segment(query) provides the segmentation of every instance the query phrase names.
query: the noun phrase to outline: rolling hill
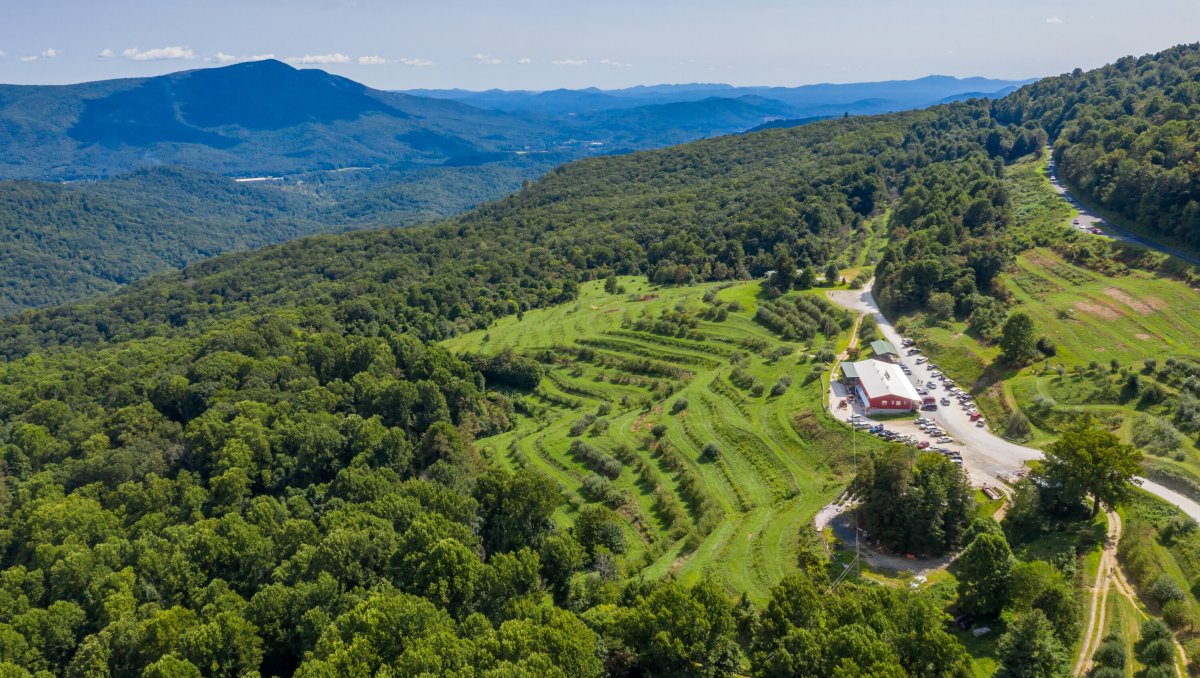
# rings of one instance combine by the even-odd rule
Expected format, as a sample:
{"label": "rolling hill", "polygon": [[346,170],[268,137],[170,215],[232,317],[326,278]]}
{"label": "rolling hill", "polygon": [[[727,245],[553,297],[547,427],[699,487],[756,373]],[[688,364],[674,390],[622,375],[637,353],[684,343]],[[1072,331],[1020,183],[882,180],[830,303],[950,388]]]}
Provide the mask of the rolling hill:
{"label": "rolling hill", "polygon": [[[969,598],[969,569],[937,573],[923,585],[879,572],[866,584],[847,558],[827,555],[808,515],[846,488],[848,432],[823,411],[830,366],[856,324],[819,294],[818,272],[833,287],[876,268],[878,297],[892,309],[938,308],[968,323],[972,338],[990,336],[1020,297],[1007,284],[1040,293],[1052,272],[1027,267],[1038,248],[1056,245],[1055,214],[1037,216],[1022,179],[1058,128],[1031,111],[1088,114],[1056,98],[1108,91],[1118,77],[1104,71],[1074,77],[1042,99],[1028,87],[1001,101],[973,100],[889,115],[850,117],[566,164],[506,198],[430,225],[313,236],[203,261],[82,302],[0,318],[0,668],[15,675],[285,675],[464,674],[569,676],[730,674],[751,675],[968,675],[993,671],[1007,643],[954,631],[945,612]],[[1038,592],[999,593],[986,621],[1016,631],[1030,619],[1042,625],[1039,642],[1061,656],[1076,638],[1090,547],[1056,528],[1041,545],[1015,556],[996,524],[973,521],[974,540]],[[940,464],[962,479],[947,460],[893,450],[886,483]],[[1115,246],[1095,240],[1071,243],[1080,262],[1117,261]],[[908,498],[934,508],[948,496],[941,484]],[[1171,389],[1194,390],[1197,379],[1172,365]],[[1116,266],[1084,282],[1092,290],[1125,273]],[[226,199],[249,216],[257,202],[236,191]],[[1194,544],[1194,529],[1181,523],[1170,543]],[[1163,60],[1187,64],[1200,51],[1175,49]],[[1041,516],[1032,498],[1014,507]],[[1161,159],[1148,149],[1135,164]]]}

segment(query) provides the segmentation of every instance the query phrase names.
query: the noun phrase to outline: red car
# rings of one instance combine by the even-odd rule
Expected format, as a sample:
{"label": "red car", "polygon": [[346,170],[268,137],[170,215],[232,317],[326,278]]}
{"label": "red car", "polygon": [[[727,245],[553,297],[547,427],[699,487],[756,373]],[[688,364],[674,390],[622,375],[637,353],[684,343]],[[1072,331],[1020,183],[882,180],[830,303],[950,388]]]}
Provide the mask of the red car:
{"label": "red car", "polygon": [[1091,231],[1094,234],[1099,235],[1103,235],[1103,233],[1102,229],[1098,228],[1092,228]]}
{"label": "red car", "polygon": [[925,449],[929,447],[931,442],[927,441],[921,441],[921,442],[917,444],[917,448],[920,449]]}

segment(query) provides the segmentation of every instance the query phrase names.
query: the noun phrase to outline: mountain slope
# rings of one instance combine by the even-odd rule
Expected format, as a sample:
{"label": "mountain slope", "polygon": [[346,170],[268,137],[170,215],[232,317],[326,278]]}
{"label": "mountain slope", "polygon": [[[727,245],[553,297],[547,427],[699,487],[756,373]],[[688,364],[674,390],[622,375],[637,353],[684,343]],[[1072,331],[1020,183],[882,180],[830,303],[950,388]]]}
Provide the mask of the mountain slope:
{"label": "mountain slope", "polygon": [[[0,177],[67,178],[110,175],[146,164],[166,163],[231,174],[283,173],[357,165],[437,164],[458,156],[553,144],[558,137],[553,126],[533,119],[486,111],[458,103],[373,90],[351,80],[316,70],[298,70],[277,61],[269,60],[153,77],[56,87],[0,86]],[[430,132],[452,138],[455,143],[432,146],[421,139]]]}
{"label": "mountain slope", "polygon": [[[1002,318],[1009,295],[995,281],[1016,251],[1055,234],[1037,225],[1021,227],[1003,178],[1014,155],[1043,149],[1044,130],[997,120],[995,102],[969,101],[900,114],[834,120],[572,163],[505,199],[436,225],[312,237],[206,261],[84,303],[0,319],[0,324],[0,555],[0,624],[8,672],[80,675],[360,675],[420,673],[522,675],[688,675],[696,671],[820,675],[834,667],[860,673],[862,657],[880,675],[970,675],[968,653],[946,626],[944,594],[858,583],[840,563],[829,563],[805,514],[843,490],[846,432],[823,414],[823,374],[851,323],[804,288],[826,264],[861,266],[873,255],[868,236],[886,226],[891,239],[879,270],[894,305],[945,304],[983,334],[985,316]],[[430,341],[485,328],[513,315],[550,338],[543,351],[456,356]],[[483,331],[463,346],[521,346],[509,333]],[[1050,604],[1069,623],[1073,586],[1065,575]],[[696,554],[729,566],[716,576],[687,568]],[[747,590],[771,599],[765,612],[735,600]],[[523,439],[531,421],[555,434]],[[719,287],[772,270],[769,280]],[[573,337],[566,333],[590,324],[598,333]]]}
{"label": "mountain slope", "polygon": [[1200,252],[1200,125],[1200,42],[1141,57],[1126,57],[1100,69],[1084,72],[1079,70],[1027,86],[1001,102],[997,113],[1007,121],[1043,127],[1052,137],[1060,175],[1094,201],[1153,237],[1165,237]]}

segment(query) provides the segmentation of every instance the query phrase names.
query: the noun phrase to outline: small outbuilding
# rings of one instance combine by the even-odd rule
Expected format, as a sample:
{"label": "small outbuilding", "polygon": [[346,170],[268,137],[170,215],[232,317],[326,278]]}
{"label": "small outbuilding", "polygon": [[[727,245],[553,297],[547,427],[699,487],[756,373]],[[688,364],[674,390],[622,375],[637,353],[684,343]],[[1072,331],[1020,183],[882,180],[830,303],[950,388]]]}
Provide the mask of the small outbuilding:
{"label": "small outbuilding", "polygon": [[884,340],[877,340],[870,343],[873,354],[876,359],[882,360],[893,363],[898,361],[901,355],[895,345],[888,341]]}

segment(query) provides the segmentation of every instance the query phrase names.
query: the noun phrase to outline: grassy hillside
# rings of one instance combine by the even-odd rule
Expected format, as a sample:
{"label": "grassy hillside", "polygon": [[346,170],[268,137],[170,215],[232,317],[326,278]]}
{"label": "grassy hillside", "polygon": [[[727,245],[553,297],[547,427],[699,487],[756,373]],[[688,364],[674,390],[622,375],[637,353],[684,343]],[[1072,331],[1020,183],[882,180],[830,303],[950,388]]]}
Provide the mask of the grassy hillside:
{"label": "grassy hillside", "polygon": [[1041,161],[1028,161],[1011,167],[1007,175],[1019,234],[1050,233],[1054,238],[1046,245],[1023,251],[1001,278],[1011,300],[1010,310],[1025,312],[1033,319],[1036,331],[1054,344],[1056,353],[1016,372],[997,363],[999,348],[958,321],[937,321],[924,311],[902,318],[936,362],[964,381],[975,382],[986,397],[982,401],[998,428],[1006,430],[1018,409],[1029,422],[1029,432],[1009,431],[1016,437],[1040,445],[1050,442],[1069,421],[1089,414],[1153,453],[1149,464],[1152,472],[1184,475],[1194,494],[1200,493],[1200,460],[1194,423],[1178,414],[1180,403],[1194,393],[1189,367],[1200,357],[1200,317],[1194,311],[1200,299],[1191,281],[1197,273],[1156,253],[1073,232],[1070,222],[1076,213],[1050,189]]}
{"label": "grassy hillside", "polygon": [[[511,351],[540,357],[549,370],[536,388],[517,401],[521,415],[512,431],[477,441],[479,448],[505,467],[531,467],[556,479],[567,491],[569,505],[560,517],[569,524],[572,508],[591,502],[609,503],[625,517],[637,569],[654,578],[670,574],[689,584],[708,579],[759,602],[784,575],[798,571],[799,542],[817,509],[838,494],[852,474],[850,433],[824,413],[824,394],[828,373],[813,357],[823,349],[837,350],[847,342],[848,331],[802,343],[786,343],[753,319],[760,296],[759,283],[652,288],[644,279],[619,278],[624,293],[605,293],[602,280],[584,284],[577,302],[525,313],[444,343],[457,352],[496,354]],[[620,475],[604,482],[587,459],[570,451],[578,440],[620,461]],[[685,337],[635,329],[637,321],[681,315],[696,321]],[[876,441],[859,435],[860,454],[876,448]],[[716,320],[713,309],[725,309],[724,319]]]}

